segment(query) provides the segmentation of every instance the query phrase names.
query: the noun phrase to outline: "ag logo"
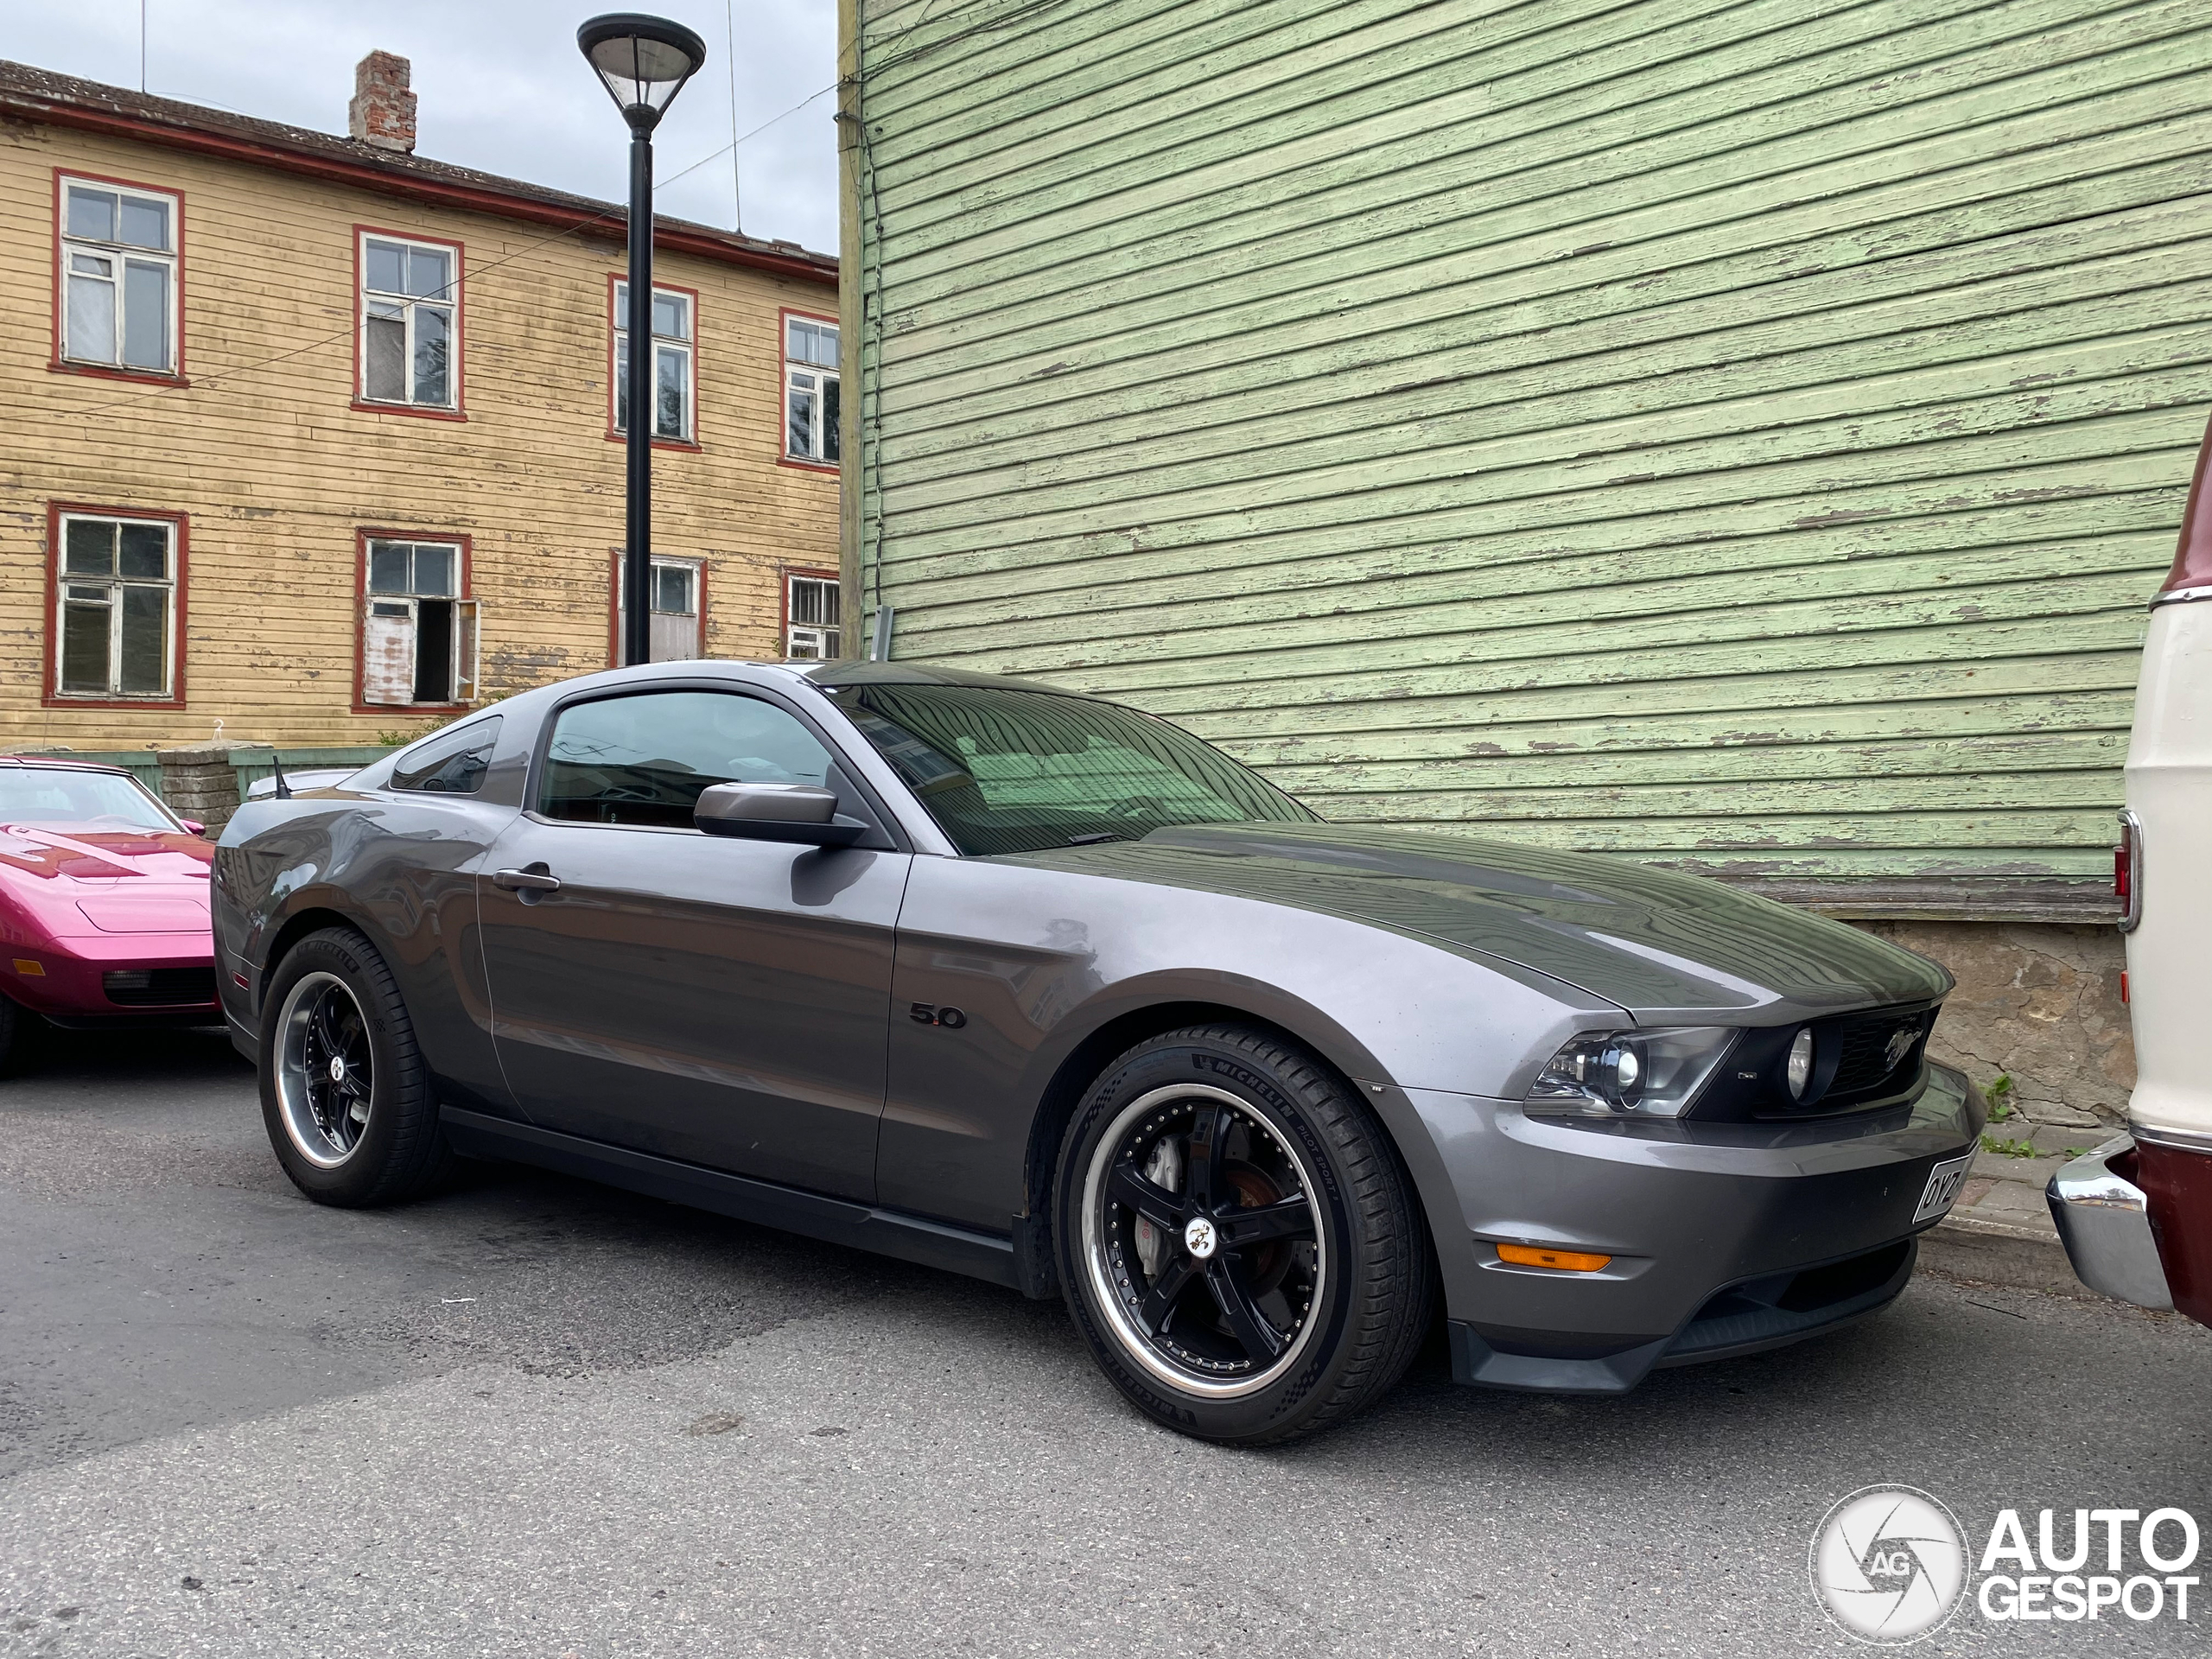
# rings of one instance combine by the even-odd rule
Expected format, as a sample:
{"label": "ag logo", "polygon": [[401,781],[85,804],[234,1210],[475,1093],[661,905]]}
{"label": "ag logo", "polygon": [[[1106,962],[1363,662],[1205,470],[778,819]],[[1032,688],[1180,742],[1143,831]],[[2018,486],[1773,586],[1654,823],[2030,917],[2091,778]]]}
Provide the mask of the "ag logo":
{"label": "ag logo", "polygon": [[1967,1555],[1961,1529],[1945,1506],[1925,1492],[1904,1486],[1875,1486],[1850,1494],[1832,1508],[1815,1531],[1809,1558],[1814,1592],[1830,1617],[1849,1634],[1872,1643],[1893,1646],[1913,1642],[1937,1630],[1955,1611],[1967,1587]]}

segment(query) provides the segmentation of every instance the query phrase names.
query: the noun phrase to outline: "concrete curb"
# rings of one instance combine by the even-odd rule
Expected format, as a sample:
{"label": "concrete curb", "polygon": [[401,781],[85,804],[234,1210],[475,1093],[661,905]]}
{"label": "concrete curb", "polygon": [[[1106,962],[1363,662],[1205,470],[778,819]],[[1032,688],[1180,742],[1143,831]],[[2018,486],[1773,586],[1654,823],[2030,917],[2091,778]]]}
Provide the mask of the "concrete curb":
{"label": "concrete curb", "polygon": [[2110,1300],[2080,1283],[2054,1228],[2014,1224],[1954,1215],[1921,1236],[1920,1266],[1940,1274],[2013,1288],[2027,1289],[2093,1301]]}

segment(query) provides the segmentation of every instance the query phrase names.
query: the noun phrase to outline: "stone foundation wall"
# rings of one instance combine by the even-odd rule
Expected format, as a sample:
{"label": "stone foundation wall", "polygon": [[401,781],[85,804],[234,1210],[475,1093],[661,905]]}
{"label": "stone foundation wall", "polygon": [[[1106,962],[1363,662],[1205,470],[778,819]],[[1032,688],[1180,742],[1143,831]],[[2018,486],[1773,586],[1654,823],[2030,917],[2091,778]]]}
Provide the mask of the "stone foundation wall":
{"label": "stone foundation wall", "polygon": [[1930,1051],[1936,1058],[1960,1066],[1985,1092],[2000,1075],[2012,1079],[2009,1099],[2031,1125],[2088,1130],[2121,1122],[2136,1074],[2128,1011],[2120,999],[2120,976],[2125,962],[2121,936],[2110,925],[1967,922],[1867,921],[1853,925],[1943,964],[1959,982],[1937,1024]]}
{"label": "stone foundation wall", "polygon": [[170,808],[181,817],[202,823],[208,839],[217,838],[238,806],[238,782],[228,745],[186,749],[164,749],[158,753],[162,775],[161,793]]}

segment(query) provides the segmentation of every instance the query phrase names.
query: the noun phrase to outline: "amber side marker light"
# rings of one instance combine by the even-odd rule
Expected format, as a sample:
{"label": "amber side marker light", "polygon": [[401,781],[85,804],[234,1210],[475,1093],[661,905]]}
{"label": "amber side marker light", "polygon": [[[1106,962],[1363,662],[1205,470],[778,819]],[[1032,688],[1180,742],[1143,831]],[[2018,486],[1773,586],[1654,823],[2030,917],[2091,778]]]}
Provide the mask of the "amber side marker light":
{"label": "amber side marker light", "polygon": [[13,960],[13,968],[18,975],[25,976],[45,976],[45,971],[41,963],[33,959],[17,958]]}
{"label": "amber side marker light", "polygon": [[1612,1259],[1610,1255],[1546,1249],[1515,1244],[1500,1244],[1496,1247],[1499,1261],[1516,1265],[1540,1267],[1571,1272],[1594,1272],[1605,1268]]}

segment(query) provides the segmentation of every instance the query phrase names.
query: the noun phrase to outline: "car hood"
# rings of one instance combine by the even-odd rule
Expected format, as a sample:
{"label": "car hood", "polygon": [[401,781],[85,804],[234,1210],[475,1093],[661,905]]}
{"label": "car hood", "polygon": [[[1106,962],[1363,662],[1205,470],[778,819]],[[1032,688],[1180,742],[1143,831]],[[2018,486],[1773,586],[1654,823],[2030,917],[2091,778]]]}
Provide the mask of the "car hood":
{"label": "car hood", "polygon": [[1444,836],[1323,824],[1189,825],[1157,830],[1141,840],[1025,855],[1016,861],[1254,898],[1388,926],[1538,971],[1652,1021],[1708,1014],[1775,1020],[1941,997],[1951,988],[1950,976],[1937,965],[1853,928],[1710,880],[1601,856]]}
{"label": "car hood", "polygon": [[180,831],[120,830],[75,825],[17,823],[0,823],[0,871],[60,882],[83,881],[111,884],[129,878],[167,878],[175,881],[205,881],[212,861],[213,846],[201,837]]}

